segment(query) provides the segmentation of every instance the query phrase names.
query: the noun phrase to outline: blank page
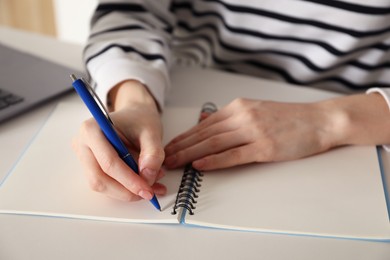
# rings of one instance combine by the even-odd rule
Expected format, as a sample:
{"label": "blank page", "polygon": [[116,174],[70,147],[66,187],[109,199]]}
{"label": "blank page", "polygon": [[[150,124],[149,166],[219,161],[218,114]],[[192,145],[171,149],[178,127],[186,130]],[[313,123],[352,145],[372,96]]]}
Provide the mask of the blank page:
{"label": "blank page", "polygon": [[375,147],[360,146],[339,148],[326,153],[295,161],[272,163],[263,163],[204,173],[202,185],[194,215],[186,214],[186,223],[221,228],[295,234],[306,234],[323,236],[357,238],[384,239],[390,239],[390,228],[384,190]]}

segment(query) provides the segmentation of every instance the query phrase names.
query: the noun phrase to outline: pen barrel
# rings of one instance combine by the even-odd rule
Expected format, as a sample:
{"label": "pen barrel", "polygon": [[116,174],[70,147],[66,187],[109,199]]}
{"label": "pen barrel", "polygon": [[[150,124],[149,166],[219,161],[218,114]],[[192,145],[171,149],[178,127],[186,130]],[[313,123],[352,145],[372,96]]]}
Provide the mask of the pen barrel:
{"label": "pen barrel", "polygon": [[134,172],[139,173],[137,164],[129,153],[126,147],[122,141],[119,137],[113,126],[96,102],[95,100],[81,79],[77,79],[72,84],[74,88],[85,104],[97,122],[100,128],[107,139],[111,144],[117,152],[118,154]]}
{"label": "pen barrel", "polygon": [[139,169],[137,164],[129,153],[126,154],[128,155],[123,156],[122,159],[135,173],[139,174]]}

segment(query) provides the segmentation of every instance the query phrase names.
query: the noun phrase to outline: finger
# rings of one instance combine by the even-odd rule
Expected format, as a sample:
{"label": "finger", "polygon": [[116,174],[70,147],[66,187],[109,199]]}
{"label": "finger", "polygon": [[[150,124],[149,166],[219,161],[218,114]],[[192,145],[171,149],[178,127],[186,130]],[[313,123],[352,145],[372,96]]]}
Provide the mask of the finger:
{"label": "finger", "polygon": [[90,144],[90,148],[98,163],[103,172],[104,172],[116,180],[126,188],[133,193],[138,195],[145,199],[150,200],[153,196],[153,191],[151,187],[137,174],[120,158],[115,150],[108,141],[100,130],[96,125],[86,123],[88,124],[82,128],[89,133],[83,136],[87,136],[87,143]]}
{"label": "finger", "polygon": [[161,168],[159,171],[159,172],[156,178],[156,181],[158,181],[164,177],[165,175],[165,171]]}
{"label": "finger", "polygon": [[187,131],[181,134],[170,141],[167,146],[168,147],[172,144],[179,142],[184,139],[203,129],[208,127],[214,124],[224,120],[230,116],[230,112],[224,109],[222,109],[212,114]]}
{"label": "finger", "polygon": [[195,161],[192,163],[193,167],[199,170],[212,170],[226,168],[244,164],[255,162],[255,158],[256,150],[254,145],[244,145],[227,150],[223,152],[211,155],[205,157]]}
{"label": "finger", "polygon": [[121,140],[125,145],[127,147],[135,147],[135,145],[127,138],[126,137],[124,133],[123,135],[123,132],[119,129],[113,125],[113,127],[115,131]]}
{"label": "finger", "polygon": [[150,186],[155,183],[157,176],[161,168],[165,156],[162,144],[162,140],[161,135],[157,132],[150,131],[146,131],[140,134],[140,146],[141,150],[139,159],[140,175],[145,179]]}
{"label": "finger", "polygon": [[167,157],[178,152],[194,145],[212,137],[221,134],[225,132],[232,131],[236,129],[235,125],[230,123],[226,123],[227,120],[223,120],[210,126],[206,128],[200,129],[199,131],[195,132],[191,135],[190,135],[183,139],[171,144],[165,148],[165,153]]}
{"label": "finger", "polygon": [[167,190],[166,186],[160,183],[155,183],[152,187],[154,192],[156,195],[160,195],[161,196],[166,195],[167,191]]}
{"label": "finger", "polygon": [[94,191],[102,193],[112,198],[124,201],[129,201],[140,200],[139,196],[135,195],[118,182],[104,173],[101,169],[99,165],[93,155],[92,151],[87,147],[79,147],[78,152],[78,156],[80,160],[82,165],[90,187]]}
{"label": "finger", "polygon": [[194,145],[178,152],[166,158],[165,163],[166,168],[176,168],[184,165],[187,163],[212,154],[219,153],[226,150],[239,146],[246,144],[250,140],[245,136],[240,136],[239,131],[232,131],[213,136],[210,138]]}

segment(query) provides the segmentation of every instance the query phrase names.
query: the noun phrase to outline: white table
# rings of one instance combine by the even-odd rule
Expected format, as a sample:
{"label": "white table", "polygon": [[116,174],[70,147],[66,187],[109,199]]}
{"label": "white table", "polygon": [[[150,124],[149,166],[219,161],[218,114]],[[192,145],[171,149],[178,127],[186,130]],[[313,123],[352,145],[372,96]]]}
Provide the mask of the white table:
{"label": "white table", "polygon": [[[163,259],[275,259],[317,259],[353,259],[390,260],[390,244],[348,240],[242,232],[226,231],[165,225],[142,225],[32,216],[0,215],[0,259]],[[8,173],[55,106],[58,99],[0,126],[0,181]],[[81,70],[83,66],[81,60],[82,47],[58,41],[54,39],[8,28],[0,27],[0,42],[10,45],[59,63]],[[191,100],[185,101],[182,97],[189,94],[179,90],[173,92],[168,100],[168,105],[199,105],[203,97],[197,97],[198,93],[190,93]],[[72,102],[79,98],[74,95],[69,95],[60,100]],[[390,156],[386,154],[384,158],[385,167],[389,170]],[[235,95],[234,91],[218,101],[223,102]],[[240,79],[232,76],[232,80]]]}

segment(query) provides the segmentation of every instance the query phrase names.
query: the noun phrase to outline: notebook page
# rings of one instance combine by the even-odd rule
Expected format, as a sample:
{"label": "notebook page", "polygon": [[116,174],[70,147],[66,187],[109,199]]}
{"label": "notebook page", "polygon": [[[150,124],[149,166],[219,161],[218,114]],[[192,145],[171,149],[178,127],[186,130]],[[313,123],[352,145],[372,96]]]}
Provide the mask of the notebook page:
{"label": "notebook page", "polygon": [[8,177],[0,187],[0,213],[32,214],[64,217],[130,222],[153,223],[177,223],[177,216],[171,215],[171,210],[175,200],[177,188],[179,185],[182,173],[180,170],[170,172],[162,181],[168,188],[168,195],[158,198],[162,208],[162,212],[158,212],[149,201],[141,200],[137,202],[123,202],[111,199],[102,194],[90,190],[80,163],[71,148],[71,140],[78,130],[83,120],[90,117],[89,112],[81,101],[77,104],[60,103]]}
{"label": "notebook page", "polygon": [[390,239],[390,227],[381,176],[375,147],[365,147],[344,147],[319,155],[291,162],[256,164],[224,170],[204,173],[202,185],[194,215],[186,214],[186,223],[196,225],[243,230],[296,234],[303,234],[336,237],[380,239]]}

